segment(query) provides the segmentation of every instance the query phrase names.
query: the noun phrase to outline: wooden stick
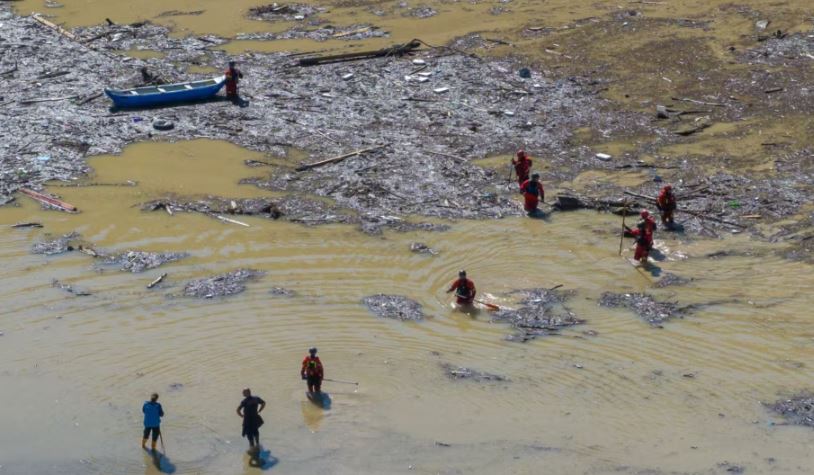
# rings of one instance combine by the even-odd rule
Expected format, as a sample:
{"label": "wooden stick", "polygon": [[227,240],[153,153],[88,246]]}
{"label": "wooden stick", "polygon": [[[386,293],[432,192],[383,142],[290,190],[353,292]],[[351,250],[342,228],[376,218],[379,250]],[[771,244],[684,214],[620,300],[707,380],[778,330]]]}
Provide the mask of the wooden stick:
{"label": "wooden stick", "polygon": [[346,154],[324,160],[310,164],[305,164],[298,167],[295,170],[299,172],[318,167],[328,164],[338,162],[347,158],[364,153],[380,149],[389,146],[389,142],[388,144],[381,145],[365,149],[360,150]]}
{"label": "wooden stick", "polygon": [[31,16],[34,20],[56,31],[66,37],[72,40],[76,41],[77,37],[72,33],[57,25],[50,21],[43,18],[37,12]]}
{"label": "wooden stick", "polygon": [[37,201],[57,208],[63,211],[74,213],[79,211],[76,207],[70,204],[60,200],[26,188],[20,188],[19,191]]}
{"label": "wooden stick", "polygon": [[164,279],[168,274],[163,272],[160,276],[147,285],[147,289],[151,289],[164,280]]}
{"label": "wooden stick", "polygon": [[225,222],[226,222],[243,226],[248,227],[250,227],[250,225],[246,223],[228,218],[225,217],[220,215],[215,215],[215,217]]}
{"label": "wooden stick", "polygon": [[619,252],[620,257],[621,255],[623,246],[623,242],[625,230],[625,222],[627,207],[627,203],[625,202],[627,201],[623,202],[623,211],[622,228],[620,237]]}
{"label": "wooden stick", "polygon": [[476,302],[486,307],[491,310],[500,310],[500,306],[493,304],[480,300],[473,300]]}
{"label": "wooden stick", "polygon": [[101,92],[100,92],[83,99],[76,104],[82,106],[83,105],[95,99],[100,97],[105,93]]}
{"label": "wooden stick", "polygon": [[466,162],[466,160],[460,157],[459,157],[449,154],[439,152],[429,151],[430,150],[426,151],[431,154],[447,157],[462,162]]}
{"label": "wooden stick", "polygon": [[333,35],[334,38],[338,38],[364,32],[369,30],[373,27],[369,26],[368,27],[364,27],[359,29],[345,32],[338,33]]}
{"label": "wooden stick", "polygon": [[13,228],[19,228],[32,227],[41,228],[44,226],[40,223],[36,222],[20,222],[22,223],[17,223],[10,226]]}
{"label": "wooden stick", "polygon": [[35,99],[31,99],[21,100],[17,102],[24,105],[43,102],[59,101],[73,99],[79,97],[78,95],[71,95],[73,96],[68,96],[52,98]]}
{"label": "wooden stick", "polygon": [[697,104],[714,106],[719,107],[724,107],[727,105],[725,104],[712,102],[708,102],[696,100],[688,98],[684,98],[672,97],[672,99],[678,101],[689,102]]}

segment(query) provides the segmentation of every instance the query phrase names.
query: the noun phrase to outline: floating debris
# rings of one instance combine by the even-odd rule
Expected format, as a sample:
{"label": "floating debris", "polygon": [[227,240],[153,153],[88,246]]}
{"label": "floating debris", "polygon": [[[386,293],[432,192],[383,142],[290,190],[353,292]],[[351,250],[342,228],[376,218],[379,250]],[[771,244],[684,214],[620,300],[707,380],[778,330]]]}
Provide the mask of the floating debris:
{"label": "floating debris", "polygon": [[421,304],[406,297],[397,295],[392,295],[379,294],[366,297],[361,301],[376,317],[394,319],[404,321],[422,321],[425,317]]}
{"label": "floating debris", "polygon": [[502,308],[493,314],[493,322],[509,323],[518,332],[506,338],[511,341],[525,342],[543,336],[557,334],[563,328],[584,324],[585,320],[579,318],[564,305],[565,301],[573,295],[573,291],[561,291],[554,289],[537,288],[513,292],[525,294],[524,298],[520,301],[522,307],[515,309]]}
{"label": "floating debris", "polygon": [[814,428],[814,394],[810,393],[802,393],[791,398],[780,400],[768,406],[771,409],[785,418],[790,424],[806,426]]}
{"label": "floating debris", "polygon": [[507,382],[510,380],[507,377],[495,374],[484,372],[469,368],[456,366],[448,363],[441,363],[440,365],[448,377],[454,380],[469,380],[477,382]]}
{"label": "floating debris", "polygon": [[155,252],[135,251],[127,251],[123,253],[113,255],[105,256],[105,264],[119,265],[122,271],[127,271],[137,273],[158,267],[164,264],[172,262],[188,257],[188,253],[169,252],[159,253]]}
{"label": "floating debris", "polygon": [[61,283],[58,279],[53,279],[51,283],[52,287],[60,289],[77,296],[88,296],[92,295],[90,291],[85,290],[81,290],[73,287],[72,285]]}
{"label": "floating debris", "polygon": [[684,318],[687,307],[679,307],[675,302],[658,302],[651,296],[644,293],[625,293],[621,294],[606,292],[602,294],[598,304],[607,307],[620,307],[627,308],[634,311],[638,316],[645,320],[653,326],[660,327],[662,323],[673,318]]}
{"label": "floating debris", "polygon": [[245,282],[259,278],[265,274],[264,272],[250,269],[241,269],[207,278],[195,280],[186,283],[183,289],[183,295],[190,297],[203,298],[223,297],[237,294],[246,290]]}
{"label": "floating debris", "polygon": [[294,291],[280,287],[273,287],[269,290],[269,294],[275,297],[292,297],[296,295]]}
{"label": "floating debris", "polygon": [[36,242],[32,247],[32,253],[36,254],[53,255],[76,250],[78,247],[82,236],[76,232],[71,232],[53,240]]}
{"label": "floating debris", "polygon": [[423,243],[417,242],[413,242],[410,246],[410,251],[414,253],[425,254],[435,255],[439,254],[439,252]]}

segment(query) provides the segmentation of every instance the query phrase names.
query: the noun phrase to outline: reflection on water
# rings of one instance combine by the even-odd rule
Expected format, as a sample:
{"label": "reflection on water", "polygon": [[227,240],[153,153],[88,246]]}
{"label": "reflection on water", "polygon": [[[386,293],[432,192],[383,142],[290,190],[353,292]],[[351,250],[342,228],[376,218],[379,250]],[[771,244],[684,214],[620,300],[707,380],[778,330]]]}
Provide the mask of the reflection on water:
{"label": "reflection on water", "polygon": [[[257,465],[285,473],[383,473],[460,471],[466,473],[536,473],[543,462],[554,473],[660,470],[702,473],[728,459],[761,473],[775,466],[791,474],[811,459],[810,433],[776,425],[760,403],[811,385],[814,346],[808,290],[814,282],[809,266],[780,259],[770,246],[742,235],[715,242],[661,232],[657,245],[667,258],[657,263],[662,270],[693,280],[687,285],[659,289],[618,254],[618,217],[590,212],[556,213],[547,221],[520,218],[483,222],[457,221],[448,233],[366,236],[347,226],[307,227],[245,216],[250,228],[231,225],[201,215],[140,212],[137,204],[166,191],[261,197],[264,191],[236,184],[240,178],[269,171],[246,168],[242,160],[259,156],[225,144],[200,141],[131,146],[119,157],[93,158],[97,182],[139,181],[136,187],[52,188],[84,211],[76,216],[42,210],[20,197],[20,207],[0,209],[0,222],[41,221],[44,230],[1,228],[0,323],[0,459],[6,473],[67,473],[156,473],[156,465],[138,452],[142,395],[160,391],[167,415],[162,426],[172,465],[179,474],[257,473]],[[491,322],[488,311],[454,310],[445,291],[459,268],[466,268],[484,299],[502,306],[515,306],[510,290],[561,285],[576,292],[568,306],[588,324],[524,344],[505,341],[512,329]],[[191,257],[141,274],[96,269],[93,258],[80,253],[46,257],[29,254],[30,244],[44,234],[74,231],[104,250],[188,251]],[[604,292],[646,291],[683,305],[726,301],[655,329],[625,310],[600,308],[595,301]],[[185,281],[242,267],[264,270],[267,275],[239,295],[224,299],[196,300],[177,297]],[[306,400],[298,371],[301,353],[316,341],[331,376],[360,383],[358,392],[325,382],[334,399],[329,413]],[[234,411],[241,388],[250,386],[268,402],[261,441],[274,453],[251,462]],[[421,302],[428,319],[417,323],[376,319],[359,302],[374,293],[401,294]],[[440,367],[443,362],[506,376],[510,382],[483,384],[449,380]],[[77,298],[50,286],[51,278],[92,290],[93,296]],[[441,252],[435,257],[409,252],[413,241],[422,241]],[[163,271],[169,273],[162,286],[149,290],[144,287]],[[273,286],[294,290],[294,297],[271,297]],[[736,255],[713,260],[703,255],[726,248]]]}

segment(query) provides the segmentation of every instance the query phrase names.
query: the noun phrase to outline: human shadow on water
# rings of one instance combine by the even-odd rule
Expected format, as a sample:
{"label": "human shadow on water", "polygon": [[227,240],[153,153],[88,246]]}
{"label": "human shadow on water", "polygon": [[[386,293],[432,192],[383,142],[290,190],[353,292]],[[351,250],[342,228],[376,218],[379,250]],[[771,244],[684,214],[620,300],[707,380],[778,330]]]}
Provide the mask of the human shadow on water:
{"label": "human shadow on water", "polygon": [[257,468],[261,470],[268,470],[274,467],[279,461],[276,457],[272,456],[269,450],[261,447],[259,450],[252,452],[248,454],[249,459],[248,464],[250,467]]}
{"label": "human shadow on water", "polygon": [[157,451],[145,449],[145,455],[149,456],[151,460],[152,465],[161,473],[172,474],[176,472],[176,467],[167,456]]}
{"label": "human shadow on water", "polygon": [[658,262],[662,262],[666,260],[666,256],[663,252],[656,248],[652,248],[649,253],[649,257],[653,260]]}
{"label": "human shadow on water", "polygon": [[654,277],[658,277],[662,274],[662,270],[659,266],[655,264],[650,261],[648,261],[645,265],[641,266],[642,269],[649,273]]}
{"label": "human shadow on water", "polygon": [[325,392],[320,392],[318,393],[307,393],[307,398],[316,406],[324,410],[330,410],[332,401],[330,395]]}
{"label": "human shadow on water", "polygon": [[550,219],[550,212],[548,213],[538,208],[535,211],[527,213],[527,216],[533,219],[537,219],[545,221],[549,221]]}

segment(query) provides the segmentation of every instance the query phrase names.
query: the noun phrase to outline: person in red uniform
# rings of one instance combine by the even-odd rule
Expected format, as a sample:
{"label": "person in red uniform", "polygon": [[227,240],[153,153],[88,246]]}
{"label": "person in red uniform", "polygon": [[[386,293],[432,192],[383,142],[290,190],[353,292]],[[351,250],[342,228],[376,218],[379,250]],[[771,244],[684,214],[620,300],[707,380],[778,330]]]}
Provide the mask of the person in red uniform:
{"label": "person in red uniform", "polygon": [[512,164],[514,167],[518,181],[518,185],[522,185],[525,181],[529,179],[529,175],[532,164],[532,161],[523,149],[521,149],[516,153],[516,157],[512,159]]}
{"label": "person in red uniform", "polygon": [[455,301],[460,305],[469,305],[473,303],[476,295],[476,290],[474,282],[467,278],[466,270],[460,270],[457,279],[453,282],[447,292],[448,293],[455,291],[457,300]]}
{"label": "person in red uniform", "polygon": [[530,180],[524,181],[521,185],[521,191],[523,192],[525,201],[524,204],[524,208],[529,215],[536,213],[539,201],[541,199],[544,203],[545,194],[543,186],[539,179],[539,174],[534,173]]}
{"label": "person in red uniform", "polygon": [[241,71],[235,67],[235,61],[230,61],[228,69],[225,71],[226,81],[225,85],[226,87],[226,97],[235,101],[239,100],[238,85],[239,80],[243,78],[243,75]]}
{"label": "person in red uniform", "polygon": [[641,218],[635,230],[625,227],[636,240],[636,249],[634,255],[634,260],[641,262],[646,262],[653,245],[653,236],[656,229],[656,223],[647,210],[642,210],[640,214]]}
{"label": "person in red uniform", "polygon": [[657,206],[660,211],[662,224],[670,226],[674,225],[674,219],[673,215],[677,205],[675,195],[673,194],[671,185],[667,185],[663,187],[657,199]]}
{"label": "person in red uniform", "polygon": [[301,370],[301,378],[307,381],[307,384],[309,393],[321,393],[321,385],[324,375],[324,369],[319,357],[316,354],[318,349],[312,346],[309,350],[309,355],[303,360]]}

